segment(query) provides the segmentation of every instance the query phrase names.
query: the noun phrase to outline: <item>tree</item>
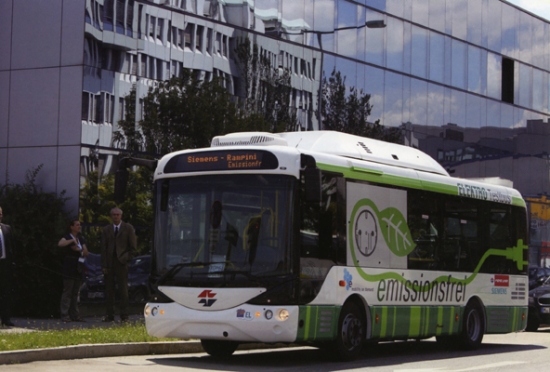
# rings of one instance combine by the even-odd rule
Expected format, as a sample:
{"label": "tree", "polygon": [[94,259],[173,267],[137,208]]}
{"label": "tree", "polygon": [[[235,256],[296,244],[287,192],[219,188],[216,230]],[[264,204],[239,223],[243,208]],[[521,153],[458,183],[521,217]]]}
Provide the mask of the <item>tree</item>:
{"label": "tree", "polygon": [[59,194],[43,191],[36,183],[36,178],[42,168],[42,164],[35,168],[27,171],[25,184],[15,184],[7,183],[0,186],[0,201],[4,214],[4,223],[11,225],[14,237],[14,252],[16,265],[15,274],[14,310],[17,316],[53,316],[58,314],[62,285],[61,267],[62,269],[63,251],[56,245],[62,236],[66,234],[70,213],[65,211],[65,204],[68,199],[64,191]]}
{"label": "tree", "polygon": [[372,108],[370,101],[371,96],[354,87],[346,88],[345,79],[341,77],[341,72],[334,69],[331,74],[328,80],[324,76],[321,94],[321,118],[318,117],[323,129],[343,132],[360,136],[383,140],[389,142],[400,143],[401,139],[401,134],[399,128],[387,128],[381,125],[379,119],[373,122],[368,121]]}
{"label": "tree", "polygon": [[[213,136],[239,130],[243,125],[235,104],[224,86],[222,78],[216,77],[211,81],[202,81],[189,70],[184,70],[181,77],[174,77],[169,80],[160,82],[155,86],[151,88],[144,98],[144,108],[143,119],[139,121],[137,130],[135,116],[129,115],[118,123],[121,130],[114,135],[116,140],[126,139],[128,149],[144,151],[153,154],[160,155],[177,150],[209,146]],[[130,109],[136,108],[130,104],[135,101],[135,87],[125,99]]]}

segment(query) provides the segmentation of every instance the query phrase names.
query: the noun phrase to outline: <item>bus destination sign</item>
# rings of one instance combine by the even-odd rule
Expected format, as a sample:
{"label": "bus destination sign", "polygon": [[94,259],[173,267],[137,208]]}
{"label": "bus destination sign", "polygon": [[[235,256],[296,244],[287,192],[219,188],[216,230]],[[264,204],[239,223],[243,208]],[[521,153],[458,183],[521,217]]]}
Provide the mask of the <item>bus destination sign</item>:
{"label": "bus destination sign", "polygon": [[189,172],[212,171],[235,170],[255,170],[276,169],[278,166],[278,161],[274,154],[267,151],[259,150],[227,150],[225,151],[205,151],[179,155],[169,160],[165,167],[164,172],[169,173]]}

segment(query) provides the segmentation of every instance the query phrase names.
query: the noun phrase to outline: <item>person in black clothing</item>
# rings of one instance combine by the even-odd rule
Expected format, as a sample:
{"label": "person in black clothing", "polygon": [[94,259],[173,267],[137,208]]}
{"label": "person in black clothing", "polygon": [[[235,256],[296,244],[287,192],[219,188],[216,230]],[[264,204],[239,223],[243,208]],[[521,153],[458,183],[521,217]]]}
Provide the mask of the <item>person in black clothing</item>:
{"label": "person in black clothing", "polygon": [[12,231],[10,226],[1,223],[3,215],[2,209],[0,206],[0,308],[1,326],[14,326],[14,324],[11,320],[12,284],[14,281],[13,275],[14,261],[13,254]]}
{"label": "person in black clothing", "polygon": [[78,303],[78,296],[83,277],[83,271],[79,268],[83,267],[85,258],[88,254],[85,239],[80,233],[81,229],[81,223],[77,220],[71,220],[69,226],[69,233],[61,238],[57,246],[64,248],[65,253],[62,272],[63,276],[63,289],[60,306],[61,314],[61,320],[65,322],[76,321],[85,321],[79,316]]}

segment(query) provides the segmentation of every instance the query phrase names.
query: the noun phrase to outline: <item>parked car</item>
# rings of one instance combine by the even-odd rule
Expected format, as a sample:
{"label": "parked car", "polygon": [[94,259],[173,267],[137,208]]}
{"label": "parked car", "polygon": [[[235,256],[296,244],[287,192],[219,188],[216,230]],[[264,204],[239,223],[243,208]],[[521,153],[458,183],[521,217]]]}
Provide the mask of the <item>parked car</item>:
{"label": "parked car", "polygon": [[550,325],[550,276],[542,284],[529,292],[529,308],[526,331],[535,332],[542,325]]}
{"label": "parked car", "polygon": [[550,268],[547,267],[531,266],[529,268],[529,288],[530,290],[535,288],[539,286],[549,277],[550,277]]}
{"label": "parked car", "polygon": [[[145,303],[149,297],[150,293],[148,283],[151,266],[151,255],[143,255],[133,258],[128,265],[128,289],[129,299],[131,303]],[[89,302],[105,302],[105,287],[104,276],[101,266],[100,255],[90,253],[86,260],[85,267],[86,277],[80,291],[80,302],[84,303]]]}

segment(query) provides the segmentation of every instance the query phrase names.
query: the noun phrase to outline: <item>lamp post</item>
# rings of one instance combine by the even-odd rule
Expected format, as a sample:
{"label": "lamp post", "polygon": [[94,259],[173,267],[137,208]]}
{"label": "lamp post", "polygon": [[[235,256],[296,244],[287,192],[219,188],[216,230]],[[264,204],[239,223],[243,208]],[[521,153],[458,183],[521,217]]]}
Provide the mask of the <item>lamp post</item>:
{"label": "lamp post", "polygon": [[322,114],[322,98],[323,76],[322,77],[323,69],[323,63],[324,59],[323,55],[322,38],[321,36],[324,34],[331,34],[337,31],[352,29],[358,29],[363,27],[372,28],[386,28],[386,23],[382,20],[372,20],[370,21],[366,21],[364,25],[358,26],[348,26],[334,29],[330,31],[320,31],[306,30],[302,30],[302,33],[312,33],[316,34],[321,52],[321,58],[320,71],[321,73],[320,78],[319,93],[318,112],[319,126],[319,130],[321,130]]}

